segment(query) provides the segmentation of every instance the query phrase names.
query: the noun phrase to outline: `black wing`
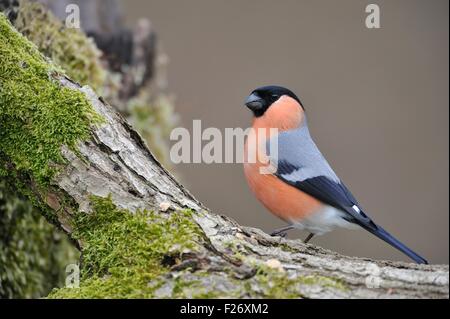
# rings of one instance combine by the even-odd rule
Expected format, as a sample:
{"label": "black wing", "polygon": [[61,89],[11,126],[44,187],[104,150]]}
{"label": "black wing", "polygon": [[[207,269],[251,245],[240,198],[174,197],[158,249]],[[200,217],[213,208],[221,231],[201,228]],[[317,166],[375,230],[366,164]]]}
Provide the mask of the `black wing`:
{"label": "black wing", "polygon": [[[335,182],[324,176],[319,176],[307,179],[303,181],[290,181],[280,175],[285,173],[277,173],[276,175],[285,182],[310,195],[327,204],[341,210],[348,214],[344,218],[350,222],[357,224],[379,238],[385,241],[394,247],[400,250],[419,264],[428,263],[426,260],[394,237],[381,227],[375,224],[360,208],[356,200],[347,188],[342,182]],[[282,171],[284,166],[289,171],[292,167],[280,165],[278,169]],[[353,207],[354,205],[358,206],[359,213]]]}
{"label": "black wing", "polygon": [[[286,178],[286,177],[294,168],[287,163],[279,163],[279,164],[276,176],[285,182],[310,195],[326,204],[334,207],[348,214],[344,219],[357,224],[367,229],[377,229],[376,224],[363,212],[355,198],[343,183],[333,181],[325,176],[319,176],[307,179],[303,181],[293,181]],[[359,213],[352,207],[356,205],[360,211]]]}

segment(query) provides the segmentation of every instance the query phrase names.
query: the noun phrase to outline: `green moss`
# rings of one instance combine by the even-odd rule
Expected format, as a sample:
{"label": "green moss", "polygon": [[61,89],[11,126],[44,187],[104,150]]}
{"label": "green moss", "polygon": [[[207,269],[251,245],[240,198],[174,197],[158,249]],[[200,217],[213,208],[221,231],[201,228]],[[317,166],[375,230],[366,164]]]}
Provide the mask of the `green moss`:
{"label": "green moss", "polygon": [[285,243],[281,243],[279,246],[283,251],[291,253],[297,253],[298,251],[298,250],[289,245]]}
{"label": "green moss", "polygon": [[92,198],[93,214],[80,214],[76,217],[74,237],[82,242],[83,249],[80,288],[65,288],[54,291],[49,297],[54,298],[150,298],[158,287],[158,279],[166,273],[168,269],[163,262],[168,255],[173,259],[180,258],[183,252],[196,251],[201,239],[201,232],[198,226],[193,222],[189,211],[184,211],[172,213],[166,217],[147,211],[139,211],[134,214],[116,207],[109,198]]}
{"label": "green moss", "polygon": [[225,242],[224,246],[227,248],[229,256],[236,260],[237,261],[241,261],[242,263],[245,259],[248,252],[248,248],[242,245],[236,240],[231,240],[226,242]]}
{"label": "green moss", "polygon": [[190,291],[197,290],[203,288],[201,285],[201,281],[197,280],[186,280],[181,276],[180,276],[174,279],[174,286],[172,290],[171,298],[187,298],[186,294]]}
{"label": "green moss", "polygon": [[88,84],[95,90],[99,89],[103,86],[106,77],[106,73],[103,68],[101,60],[101,53],[91,39],[86,36],[81,30],[74,28],[66,28],[62,22],[49,11],[40,3],[25,1],[21,1],[17,19],[13,22],[16,29],[23,34],[32,42],[33,42],[44,55],[52,59],[55,64],[60,65],[73,80],[77,81],[83,85]]}
{"label": "green moss", "polygon": [[139,272],[136,270],[130,270],[121,274],[119,269],[112,269],[111,274],[103,276],[95,276],[82,280],[79,288],[66,288],[54,289],[47,298],[54,299],[144,299],[152,298],[155,290],[158,287],[152,283],[158,278],[156,274],[150,271]]}
{"label": "green moss", "polygon": [[85,275],[103,275],[113,268],[122,267],[138,267],[159,266],[162,258],[169,252],[179,253],[185,250],[194,250],[199,239],[200,231],[197,225],[193,222],[189,211],[178,212],[171,214],[165,219],[158,214],[147,211],[139,211],[133,214],[128,211],[117,208],[112,202],[110,198],[92,198],[93,214],[79,214],[75,221],[75,229],[74,238],[79,239],[83,244],[83,267]]}
{"label": "green moss", "polygon": [[75,150],[78,141],[89,137],[91,123],[99,122],[100,118],[94,111],[86,98],[81,92],[61,87],[56,81],[52,80],[52,75],[62,72],[42,56],[34,45],[16,31],[2,13],[0,14],[0,149],[13,163],[17,170],[27,172],[40,184],[48,184],[57,170],[58,165],[64,164],[60,149],[63,144]]}
{"label": "green moss", "polygon": [[77,251],[72,247],[65,235],[54,230],[52,226],[28,203],[7,188],[3,181],[0,181],[0,298],[37,298],[48,294],[54,287],[61,286],[64,281],[63,275],[67,264],[75,262],[79,257]]}
{"label": "green moss", "polygon": [[[311,275],[291,277],[285,272],[270,268],[264,265],[259,265],[255,279],[258,289],[258,294],[263,296],[265,298],[284,299],[303,298],[302,292],[302,286],[319,286],[324,288],[328,288],[342,290],[346,290],[345,285],[337,279],[332,278],[319,275]],[[250,281],[246,285],[246,290],[250,295],[254,294],[254,290]]]}

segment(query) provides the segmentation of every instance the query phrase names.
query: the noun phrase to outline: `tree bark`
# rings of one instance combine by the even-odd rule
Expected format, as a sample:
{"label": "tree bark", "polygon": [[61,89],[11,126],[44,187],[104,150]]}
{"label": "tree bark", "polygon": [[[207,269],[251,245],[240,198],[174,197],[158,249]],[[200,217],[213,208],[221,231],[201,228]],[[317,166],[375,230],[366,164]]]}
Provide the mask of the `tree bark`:
{"label": "tree bark", "polygon": [[[381,261],[343,256],[315,246],[297,241],[270,236],[258,229],[240,226],[228,217],[214,214],[193,197],[155,158],[140,137],[114,109],[88,87],[82,87],[67,77],[51,73],[48,80],[58,82],[60,87],[82,92],[93,108],[105,120],[101,125],[92,125],[90,137],[78,144],[76,151],[63,145],[60,151],[67,163],[61,166],[47,189],[38,188],[33,177],[17,170],[17,177],[37,201],[53,210],[56,217],[55,222],[71,237],[76,231],[76,219],[81,214],[90,215],[93,211],[93,197],[110,197],[115,205],[133,214],[139,210],[153,211],[164,218],[180,210],[192,210],[192,218],[202,231],[202,240],[197,241],[201,249],[183,254],[181,258],[174,261],[161,261],[160,267],[171,267],[154,293],[154,297],[173,297],[179,278],[195,282],[206,289],[214,289],[214,297],[287,297],[281,291],[290,289],[289,297],[318,298],[449,298],[449,283],[448,265],[418,265],[400,262]],[[4,163],[8,170],[16,171],[15,163],[6,159]],[[82,254],[85,247],[82,239],[75,237]],[[198,296],[187,288],[184,297]],[[263,271],[265,280],[260,280]]]}

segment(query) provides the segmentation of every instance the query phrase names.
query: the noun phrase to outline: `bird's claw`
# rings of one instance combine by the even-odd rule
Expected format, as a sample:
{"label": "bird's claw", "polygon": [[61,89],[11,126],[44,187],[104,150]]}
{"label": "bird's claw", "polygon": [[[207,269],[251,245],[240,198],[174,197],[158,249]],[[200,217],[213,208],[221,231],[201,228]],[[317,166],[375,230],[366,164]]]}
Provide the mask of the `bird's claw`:
{"label": "bird's claw", "polygon": [[275,232],[270,233],[270,236],[274,237],[278,237],[285,238],[287,237],[287,232],[285,231],[281,232],[277,231],[273,231]]}

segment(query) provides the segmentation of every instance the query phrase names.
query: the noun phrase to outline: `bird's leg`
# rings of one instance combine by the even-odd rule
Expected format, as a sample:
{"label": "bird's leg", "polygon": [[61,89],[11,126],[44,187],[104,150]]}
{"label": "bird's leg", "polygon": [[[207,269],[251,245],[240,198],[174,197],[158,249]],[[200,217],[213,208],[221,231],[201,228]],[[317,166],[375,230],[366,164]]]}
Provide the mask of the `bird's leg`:
{"label": "bird's leg", "polygon": [[313,238],[314,234],[312,233],[310,233],[304,241],[305,245],[306,244]]}
{"label": "bird's leg", "polygon": [[275,230],[269,235],[274,236],[286,237],[287,235],[287,231],[288,231],[294,228],[294,226],[293,225],[289,225]]}

